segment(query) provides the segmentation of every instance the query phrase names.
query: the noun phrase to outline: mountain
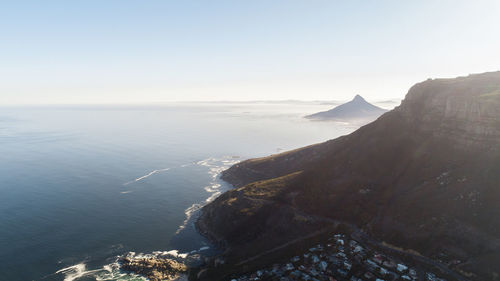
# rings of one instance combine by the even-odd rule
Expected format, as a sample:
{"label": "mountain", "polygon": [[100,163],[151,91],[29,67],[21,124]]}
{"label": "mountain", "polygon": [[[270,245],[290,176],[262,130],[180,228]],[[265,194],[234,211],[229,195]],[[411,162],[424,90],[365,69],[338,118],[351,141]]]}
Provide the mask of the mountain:
{"label": "mountain", "polygon": [[200,231],[225,249],[224,255],[237,269],[238,261],[322,229],[328,220],[354,225],[373,238],[437,261],[444,260],[458,262],[454,270],[473,280],[499,280],[500,271],[500,130],[500,71],[450,79],[432,79],[413,85],[401,105],[351,134],[330,141],[267,157],[247,160],[233,166],[222,174],[223,179],[237,187],[225,193],[203,208],[197,226]]}
{"label": "mountain", "polygon": [[364,98],[359,95],[356,95],[353,100],[346,103],[340,105],[330,110],[316,113],[311,115],[305,116],[305,118],[317,120],[328,120],[351,121],[358,121],[366,123],[370,122],[374,120],[387,111],[387,110],[381,108],[371,104],[367,102]]}

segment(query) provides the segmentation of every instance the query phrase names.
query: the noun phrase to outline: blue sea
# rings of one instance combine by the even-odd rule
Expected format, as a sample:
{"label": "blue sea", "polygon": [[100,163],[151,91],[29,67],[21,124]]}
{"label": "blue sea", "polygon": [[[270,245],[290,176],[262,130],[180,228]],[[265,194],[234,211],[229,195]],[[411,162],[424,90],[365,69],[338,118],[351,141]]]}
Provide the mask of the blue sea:
{"label": "blue sea", "polygon": [[139,277],[119,272],[115,262],[117,257],[131,251],[142,253],[165,251],[212,253],[217,250],[194,230],[193,222],[199,208],[231,187],[218,179],[219,173],[233,164],[248,158],[263,156],[327,140],[352,132],[356,127],[345,123],[315,122],[304,119],[304,115],[331,108],[332,104],[287,102],[281,103],[258,103],[177,103],[153,105],[133,105],[0,107],[0,280],[12,281],[45,280],[143,280]]}

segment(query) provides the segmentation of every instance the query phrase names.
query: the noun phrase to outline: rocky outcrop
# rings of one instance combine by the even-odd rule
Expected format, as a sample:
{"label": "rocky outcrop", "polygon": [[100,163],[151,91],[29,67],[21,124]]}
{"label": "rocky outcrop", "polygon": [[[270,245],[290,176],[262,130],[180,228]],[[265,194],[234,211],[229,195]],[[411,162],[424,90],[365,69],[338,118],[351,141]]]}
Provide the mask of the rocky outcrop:
{"label": "rocky outcrop", "polygon": [[[262,251],[315,230],[322,226],[305,227],[316,223],[318,217],[355,224],[373,237],[407,249],[411,249],[431,258],[452,257],[461,261],[460,270],[469,273],[473,280],[494,280],[499,273],[497,266],[500,262],[500,189],[498,185],[500,179],[500,71],[450,79],[427,80],[412,87],[401,105],[351,134],[331,141],[268,157],[244,161],[224,172],[223,178],[239,188],[224,194],[204,208],[198,224],[205,233],[211,233],[227,247],[227,257],[243,248],[253,251]],[[278,241],[271,238],[282,235]]]}
{"label": "rocky outcrop", "polygon": [[135,273],[145,277],[152,281],[163,281],[174,280],[178,278],[180,273],[184,273],[187,271],[187,267],[184,264],[169,258],[156,257],[146,256],[142,257],[138,257],[133,255],[127,255],[119,260],[120,265],[123,270]]}

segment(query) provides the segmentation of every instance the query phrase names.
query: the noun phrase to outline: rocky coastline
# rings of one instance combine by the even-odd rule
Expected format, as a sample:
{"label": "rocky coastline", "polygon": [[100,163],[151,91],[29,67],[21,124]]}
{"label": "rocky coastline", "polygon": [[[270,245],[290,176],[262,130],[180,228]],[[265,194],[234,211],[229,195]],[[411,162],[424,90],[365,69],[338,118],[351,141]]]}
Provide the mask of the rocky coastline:
{"label": "rocky coastline", "polygon": [[143,276],[147,278],[151,281],[163,281],[178,280],[183,275],[187,273],[188,268],[185,262],[179,259],[174,258],[168,255],[154,254],[143,255],[143,254],[136,255],[133,251],[117,259],[122,270]]}
{"label": "rocky coastline", "polygon": [[[221,178],[235,187],[202,208],[200,216],[195,224],[199,232],[223,250],[220,255],[203,259],[203,264],[189,269],[190,280],[316,280],[305,271],[295,273],[296,277],[272,273],[280,279],[266,279],[259,276],[258,271],[273,264],[285,262],[285,271],[291,257],[303,255],[306,249],[315,243],[328,243],[324,236],[332,232],[352,235],[354,243],[366,243],[384,253],[393,253],[410,259],[418,266],[427,265],[447,274],[446,280],[499,280],[498,263],[500,259],[500,210],[497,204],[500,200],[498,188],[500,155],[500,71],[451,79],[428,80],[412,87],[402,105],[349,135],[300,149],[266,157],[244,161],[223,172]],[[147,260],[129,259],[123,268],[157,280],[170,280],[188,268],[161,259]],[[359,262],[359,276],[344,268],[332,267],[322,280],[379,280],[391,266],[380,268],[362,258]],[[390,280],[444,280],[431,273],[417,278],[402,274]],[[315,260],[296,263],[294,267],[317,265]],[[241,277],[242,273],[250,273],[251,278]],[[346,249],[338,248],[336,254]]]}
{"label": "rocky coastline", "polygon": [[[349,135],[311,146],[262,158],[246,160],[223,172],[222,178],[237,187],[225,193],[203,208],[197,225],[201,232],[225,248],[224,260],[235,267],[248,256],[272,250],[322,229],[331,221],[353,224],[375,239],[419,254],[439,263],[460,261],[453,269],[470,280],[499,280],[498,263],[500,259],[500,210],[498,206],[500,195],[498,188],[500,155],[500,71],[450,79],[432,79],[417,84],[411,88],[400,106]],[[232,270],[220,267],[202,280],[216,280]],[[249,267],[240,267],[237,271],[247,271]]]}

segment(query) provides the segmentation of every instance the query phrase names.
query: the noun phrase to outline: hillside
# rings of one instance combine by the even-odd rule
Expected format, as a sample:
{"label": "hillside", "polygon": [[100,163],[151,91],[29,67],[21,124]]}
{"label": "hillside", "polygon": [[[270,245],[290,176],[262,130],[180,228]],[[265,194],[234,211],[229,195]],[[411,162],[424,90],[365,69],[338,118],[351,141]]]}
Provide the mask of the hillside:
{"label": "hillside", "polygon": [[331,120],[349,122],[355,122],[368,123],[374,120],[387,111],[387,110],[381,108],[367,102],[364,98],[357,94],[352,100],[346,103],[340,105],[330,110],[316,113],[311,115],[305,116],[305,118],[316,120]]}
{"label": "hillside", "polygon": [[400,106],[351,134],[331,141],[268,157],[248,160],[232,167],[223,173],[222,178],[238,187],[222,195],[204,208],[197,224],[200,231],[224,247],[226,258],[238,260],[325,227],[318,217],[354,224],[373,237],[405,249],[410,249],[433,259],[460,260],[456,269],[474,280],[498,280],[500,257],[500,71],[451,79],[430,79],[413,86]]}

